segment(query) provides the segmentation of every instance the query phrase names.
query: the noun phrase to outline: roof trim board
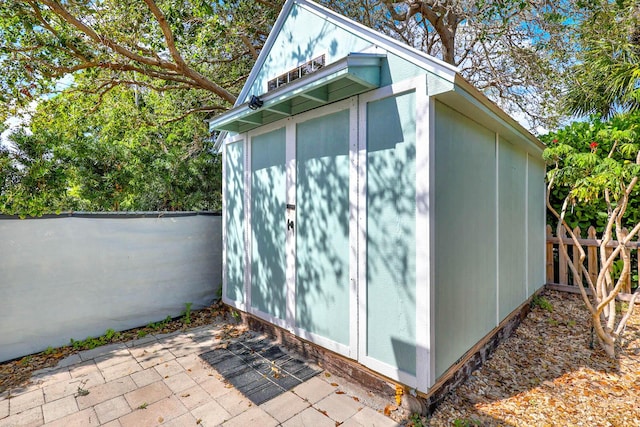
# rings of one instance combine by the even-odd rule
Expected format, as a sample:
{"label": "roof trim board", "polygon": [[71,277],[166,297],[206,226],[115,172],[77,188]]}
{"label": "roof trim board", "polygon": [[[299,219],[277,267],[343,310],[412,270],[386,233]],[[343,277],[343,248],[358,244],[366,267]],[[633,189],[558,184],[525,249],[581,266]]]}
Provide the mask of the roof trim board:
{"label": "roof trim board", "polygon": [[[380,83],[380,70],[382,61],[387,55],[354,53],[315,72],[265,94],[260,97],[263,103],[259,110],[251,110],[248,102],[241,104],[211,120],[208,125],[213,129],[236,132],[250,130],[261,125],[326,104],[379,87]],[[332,92],[330,87],[337,83],[347,87],[340,91]],[[276,114],[269,118],[263,114],[264,110]],[[312,101],[312,103],[301,106],[305,101]]]}

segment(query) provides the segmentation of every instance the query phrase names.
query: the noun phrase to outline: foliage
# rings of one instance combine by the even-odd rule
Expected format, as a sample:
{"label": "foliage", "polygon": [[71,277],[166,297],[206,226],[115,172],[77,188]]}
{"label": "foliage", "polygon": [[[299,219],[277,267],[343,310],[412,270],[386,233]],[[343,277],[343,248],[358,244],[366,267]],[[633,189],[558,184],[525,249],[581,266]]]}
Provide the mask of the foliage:
{"label": "foliage", "polygon": [[11,135],[14,150],[6,148],[0,152],[0,212],[24,216],[72,210],[106,211],[113,210],[218,210],[221,206],[221,158],[212,151],[213,142],[209,137],[207,127],[198,115],[190,115],[178,121],[163,121],[180,111],[173,94],[161,94],[137,86],[115,88],[101,98],[100,108],[95,108],[100,95],[87,95],[77,91],[69,90],[39,104],[31,119],[29,127]]}
{"label": "foliage", "polygon": [[58,212],[66,208],[71,210],[75,208],[76,204],[66,191],[67,171],[63,164],[57,156],[57,148],[60,141],[58,137],[45,129],[41,134],[31,134],[23,129],[11,135],[12,148],[0,147],[0,212],[4,213],[26,215],[41,215],[45,213]]}
{"label": "foliage", "polygon": [[553,305],[545,298],[539,295],[535,295],[532,299],[531,302],[531,306],[534,307],[538,307],[544,310],[551,312],[553,311]]}
{"label": "foliage", "polygon": [[420,414],[418,413],[412,413],[407,424],[407,426],[414,427],[423,427],[427,425],[426,417],[424,417]]}
{"label": "foliage", "polygon": [[88,337],[84,340],[79,340],[70,339],[70,345],[73,349],[78,350],[93,349],[100,346],[110,343],[119,339],[120,335],[121,334],[112,329],[107,329],[104,335],[97,337]]}
{"label": "foliage", "polygon": [[187,325],[191,323],[191,307],[193,303],[189,302],[190,303],[185,303],[185,310],[183,314],[183,322],[186,326]]}
{"label": "foliage", "polygon": [[[631,273],[630,249],[626,245],[640,233],[640,219],[629,220],[627,213],[630,203],[637,194],[636,185],[640,177],[640,136],[636,122],[622,126],[631,117],[638,121],[633,114],[624,114],[601,126],[596,139],[589,142],[589,152],[574,148],[570,143],[566,142],[561,133],[544,152],[544,159],[552,168],[548,173],[548,188],[547,207],[558,222],[556,235],[568,234],[580,252],[579,258],[568,264],[573,274],[584,301],[592,317],[592,323],[601,346],[611,358],[615,356],[615,343],[632,313],[637,292],[635,293],[626,313],[621,319],[616,316],[615,299]],[[606,225],[602,231],[599,249],[600,261],[597,279],[593,281],[584,265],[585,253],[571,227],[564,218],[571,217],[570,205],[599,205],[604,201],[606,208]],[[560,205],[553,203],[550,194],[556,187],[563,187],[566,194]],[[622,267],[617,278],[613,267],[618,257],[622,259]],[[559,249],[565,258],[569,259],[566,245],[560,238]],[[610,250],[606,245],[614,239],[620,243]],[[591,301],[585,290],[585,284],[591,292]],[[569,133],[568,142],[572,140]]]}
{"label": "foliage", "polygon": [[472,420],[466,419],[455,419],[453,423],[453,427],[470,427],[483,425],[480,421],[471,419]]}
{"label": "foliage", "polygon": [[[613,152],[612,159],[623,165],[632,159],[626,154],[633,150],[633,142],[640,131],[640,113],[631,113],[615,116],[606,121],[594,116],[589,121],[575,122],[561,129],[540,137],[550,148],[547,155],[558,151],[571,152],[571,156],[566,160],[572,162],[573,168],[565,170],[580,173],[580,167],[607,155],[617,140],[621,149]],[[571,228],[579,227],[584,232],[591,226],[595,227],[598,233],[603,233],[608,218],[606,201],[602,197],[602,186],[591,188],[600,190],[597,194],[590,198],[589,203],[579,203],[578,197],[571,197],[571,215],[565,219]],[[637,223],[640,219],[640,189],[635,189],[630,196],[630,202],[624,216],[624,220],[631,223]],[[570,176],[568,181],[561,183],[557,181],[551,191],[550,196],[552,205],[559,208],[569,191],[572,182]],[[548,215],[547,220],[555,228],[557,221],[552,215]],[[590,174],[591,167],[581,172],[586,175]],[[549,163],[549,168],[553,168],[553,163]],[[592,149],[594,143],[598,145]]]}
{"label": "foliage", "polygon": [[166,327],[172,320],[171,316],[169,314],[164,320],[157,322],[148,323],[147,328],[154,330],[160,330]]}
{"label": "foliage", "polygon": [[569,112],[580,115],[595,114],[608,119],[617,112],[635,110],[640,106],[640,92],[638,88],[640,73],[640,4],[635,0],[589,0],[581,2],[583,15],[578,28],[576,42],[578,46],[576,63],[568,75],[568,90],[564,103]]}

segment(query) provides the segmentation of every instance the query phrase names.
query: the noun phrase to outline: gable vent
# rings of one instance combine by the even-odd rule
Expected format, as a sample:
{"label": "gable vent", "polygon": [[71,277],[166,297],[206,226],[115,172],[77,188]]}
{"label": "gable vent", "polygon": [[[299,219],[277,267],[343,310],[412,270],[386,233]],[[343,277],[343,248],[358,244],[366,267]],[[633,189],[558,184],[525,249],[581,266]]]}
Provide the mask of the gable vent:
{"label": "gable vent", "polygon": [[276,89],[314,72],[325,66],[325,56],[324,54],[303,64],[273,79],[268,81],[268,85],[267,90],[268,92]]}

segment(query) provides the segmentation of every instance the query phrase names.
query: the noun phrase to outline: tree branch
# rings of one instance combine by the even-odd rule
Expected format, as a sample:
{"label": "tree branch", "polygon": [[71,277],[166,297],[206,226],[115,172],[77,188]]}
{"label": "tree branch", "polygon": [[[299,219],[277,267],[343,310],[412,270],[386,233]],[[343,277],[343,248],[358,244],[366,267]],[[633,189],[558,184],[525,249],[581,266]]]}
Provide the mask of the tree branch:
{"label": "tree branch", "polygon": [[227,108],[220,106],[205,106],[191,109],[187,111],[183,114],[179,116],[162,122],[163,126],[164,125],[179,121],[183,119],[192,114],[199,112],[225,111]]}
{"label": "tree branch", "polygon": [[153,0],[144,0],[150,10],[156,19],[164,36],[169,51],[176,64],[178,70],[187,76],[191,78],[201,86],[213,92],[229,103],[235,103],[236,97],[225,89],[210,81],[202,75],[188,66],[178,51],[175,42],[172,32],[164,15]]}
{"label": "tree branch", "polygon": [[[167,22],[162,13],[157,7],[153,0],[144,0],[158,22],[162,31],[175,64],[164,60],[158,57],[151,58],[135,53],[107,37],[100,35],[92,28],[82,22],[55,0],[41,0],[55,14],[95,42],[135,62],[155,68],[160,68],[184,76],[183,82],[213,92],[227,102],[234,103],[236,98],[233,94],[207,79],[199,73],[187,66],[187,65],[177,51],[174,39]],[[138,68],[141,73],[156,77],[148,69]],[[172,80],[177,81],[174,77]]]}

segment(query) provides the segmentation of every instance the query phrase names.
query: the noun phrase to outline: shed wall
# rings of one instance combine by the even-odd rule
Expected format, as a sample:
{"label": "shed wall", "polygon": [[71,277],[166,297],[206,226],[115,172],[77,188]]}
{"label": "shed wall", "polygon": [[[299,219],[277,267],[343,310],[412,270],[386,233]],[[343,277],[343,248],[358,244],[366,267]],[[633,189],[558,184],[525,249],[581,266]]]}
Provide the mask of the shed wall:
{"label": "shed wall", "polygon": [[440,376],[468,350],[495,327],[544,283],[544,165],[541,160],[541,150],[524,151],[528,144],[515,144],[448,106],[437,101],[435,131],[435,282],[435,331],[436,377]]}
{"label": "shed wall", "polygon": [[280,75],[323,54],[326,55],[326,65],[346,56],[350,53],[361,51],[370,45],[365,40],[352,34],[323,18],[296,4],[292,8],[290,13],[274,43],[248,94],[260,95],[267,92],[267,82]]}
{"label": "shed wall", "polygon": [[367,226],[367,260],[366,319],[359,319],[367,322],[367,356],[414,375],[416,371],[416,258],[416,202],[416,95],[414,91],[367,103]]}
{"label": "shed wall", "polygon": [[496,206],[496,153],[495,134],[441,103],[436,102],[435,145],[435,185],[430,186],[435,193],[435,238],[434,242],[435,262],[435,279],[431,286],[435,287],[435,377],[439,376],[476,342],[489,332],[496,324],[497,288],[497,260],[495,246],[497,227],[495,212]]}
{"label": "shed wall", "polygon": [[[299,5],[294,5],[283,27],[278,35],[246,97],[242,102],[247,102],[251,95],[261,95],[267,92],[267,82],[321,55],[325,55],[326,66],[345,57],[351,53],[369,50],[387,54],[387,59],[384,63],[381,70],[381,87],[425,73],[425,70],[414,64],[382,49],[375,50],[374,44],[352,31],[339,27],[329,20]],[[305,109],[298,107],[301,111]]]}
{"label": "shed wall", "polygon": [[499,319],[503,319],[526,299],[526,237],[528,229],[526,222],[527,188],[527,154],[503,138],[499,138],[498,153],[498,184],[499,188],[498,201],[498,244],[499,262],[498,277]]}
{"label": "shed wall", "polygon": [[527,242],[527,296],[528,297],[545,284],[545,271],[546,257],[545,253],[546,241],[546,207],[544,202],[546,195],[545,177],[546,173],[546,167],[540,156],[528,154],[528,169],[527,192],[528,203],[527,218],[528,227]]}

